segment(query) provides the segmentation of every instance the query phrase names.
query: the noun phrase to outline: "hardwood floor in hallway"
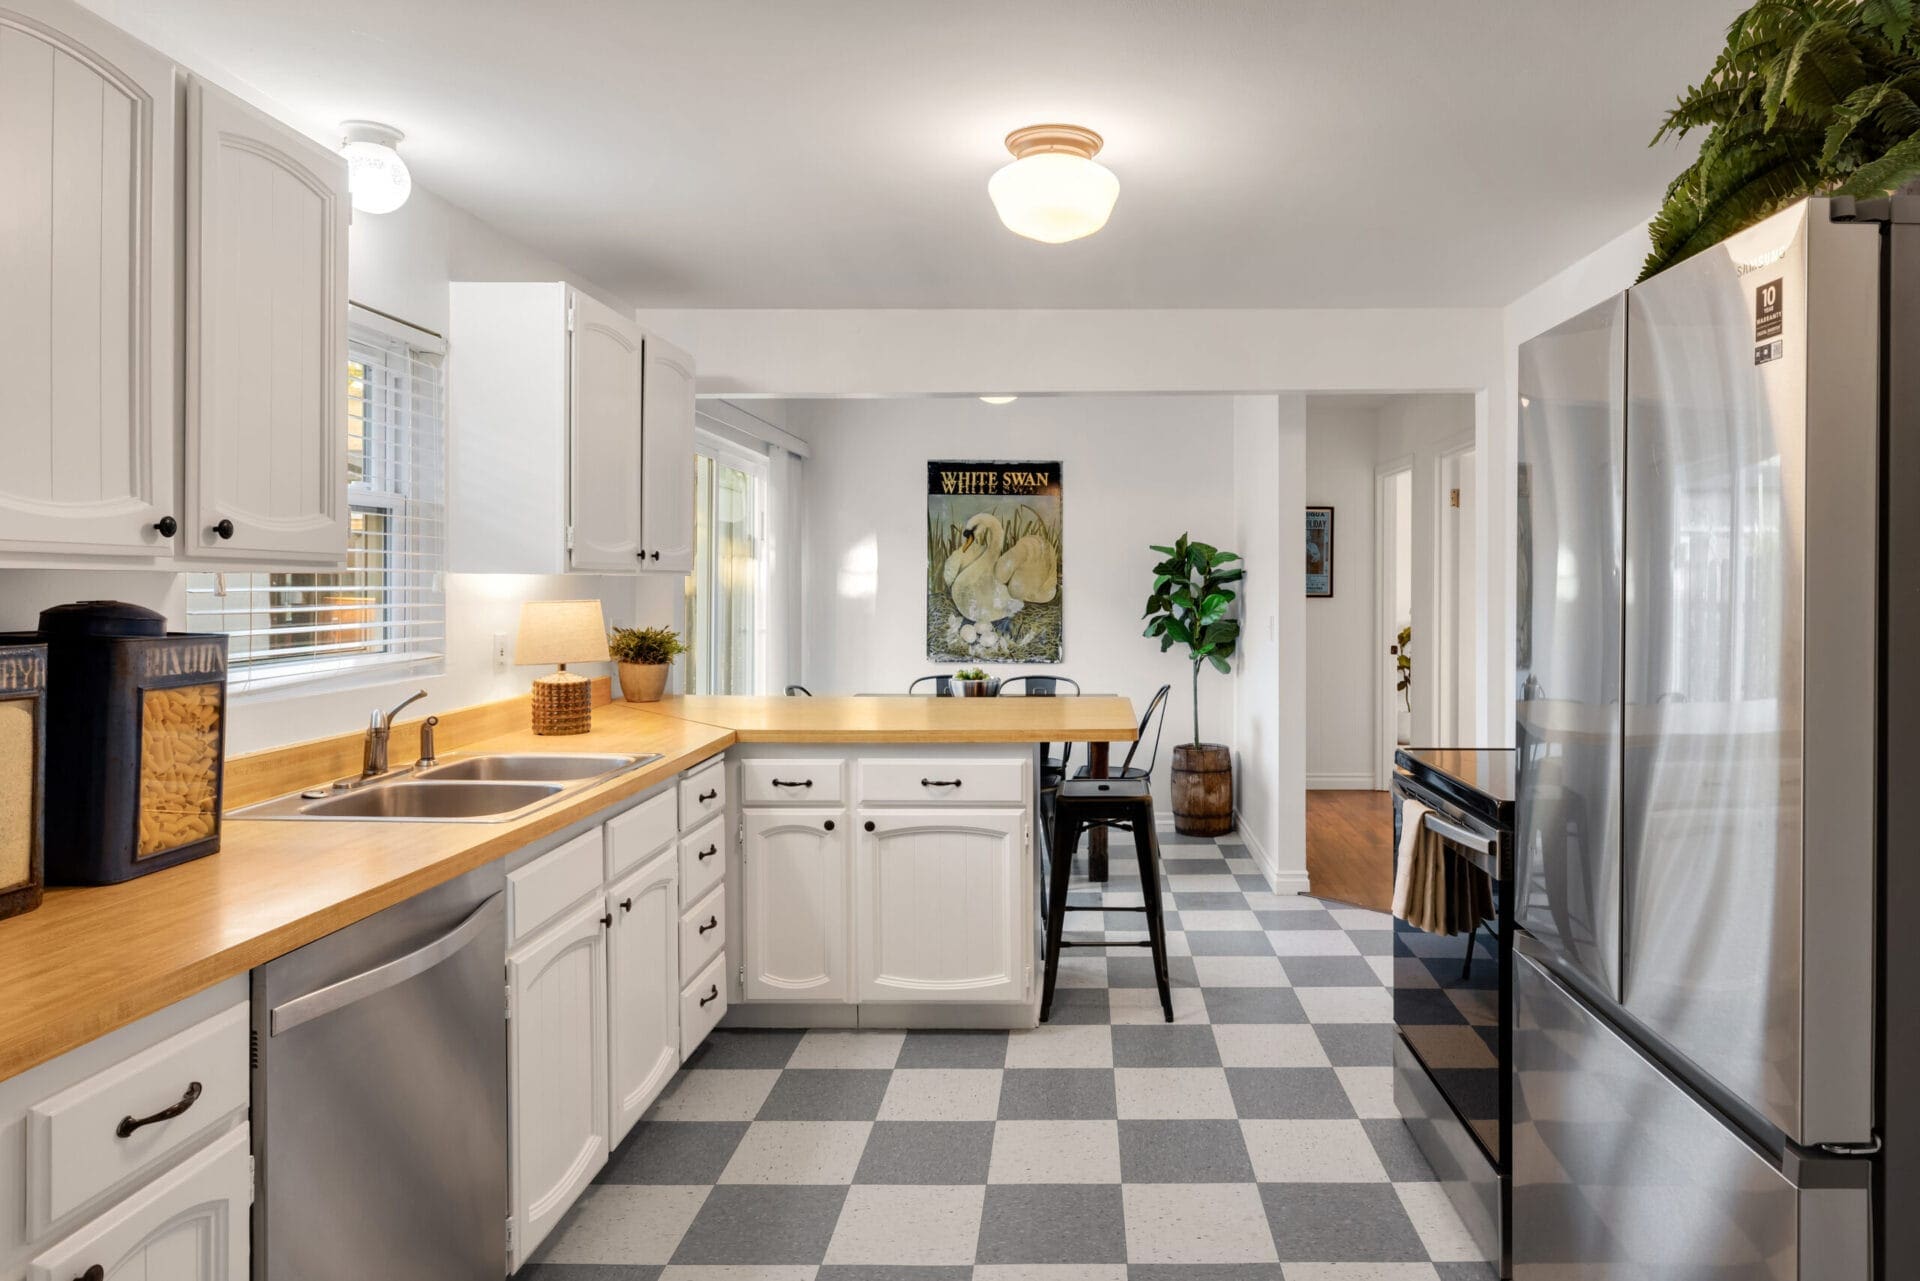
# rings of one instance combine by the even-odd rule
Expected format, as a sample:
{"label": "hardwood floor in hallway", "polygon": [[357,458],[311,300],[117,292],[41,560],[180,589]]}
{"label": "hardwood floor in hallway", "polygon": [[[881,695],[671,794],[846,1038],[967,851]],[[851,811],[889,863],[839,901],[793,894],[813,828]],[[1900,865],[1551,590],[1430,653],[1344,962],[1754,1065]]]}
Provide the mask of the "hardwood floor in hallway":
{"label": "hardwood floor in hallway", "polygon": [[1312,895],[1384,911],[1390,907],[1392,895],[1392,808],[1390,795],[1387,791],[1311,790],[1306,793],[1306,859]]}

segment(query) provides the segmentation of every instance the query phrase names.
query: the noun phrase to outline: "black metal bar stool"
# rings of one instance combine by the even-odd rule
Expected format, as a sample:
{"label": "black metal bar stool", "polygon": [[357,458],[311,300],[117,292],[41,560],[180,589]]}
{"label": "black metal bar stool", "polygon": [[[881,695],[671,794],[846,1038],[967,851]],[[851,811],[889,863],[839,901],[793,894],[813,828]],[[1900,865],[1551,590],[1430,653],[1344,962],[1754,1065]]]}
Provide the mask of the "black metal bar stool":
{"label": "black metal bar stool", "polygon": [[[1055,990],[1061,948],[1077,946],[1144,946],[1152,949],[1155,975],[1166,1021],[1173,1022],[1153,801],[1148,779],[1073,779],[1060,783],[1054,801],[1055,823],[1050,855],[1050,890],[1047,903],[1047,934],[1044,982],[1040,1021],[1047,1022]],[[1096,828],[1116,828],[1131,832],[1138,861],[1144,906],[1112,909],[1103,905],[1075,905],[1067,902],[1072,866],[1081,833]],[[1063,939],[1065,916],[1068,911],[1134,911],[1146,914],[1149,938],[1144,942],[1115,943]]]}

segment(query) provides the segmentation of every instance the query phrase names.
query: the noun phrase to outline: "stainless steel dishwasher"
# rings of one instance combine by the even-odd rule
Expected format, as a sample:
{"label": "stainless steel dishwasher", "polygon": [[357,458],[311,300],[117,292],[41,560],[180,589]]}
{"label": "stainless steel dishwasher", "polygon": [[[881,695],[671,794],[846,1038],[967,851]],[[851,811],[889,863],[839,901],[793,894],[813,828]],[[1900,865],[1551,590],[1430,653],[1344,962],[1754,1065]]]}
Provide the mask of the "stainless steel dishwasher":
{"label": "stainless steel dishwasher", "polygon": [[495,862],[307,945],[254,971],[252,1119],[259,1180],[253,1210],[254,1281],[382,1281],[478,1281],[505,1275],[508,1189],[504,870]]}

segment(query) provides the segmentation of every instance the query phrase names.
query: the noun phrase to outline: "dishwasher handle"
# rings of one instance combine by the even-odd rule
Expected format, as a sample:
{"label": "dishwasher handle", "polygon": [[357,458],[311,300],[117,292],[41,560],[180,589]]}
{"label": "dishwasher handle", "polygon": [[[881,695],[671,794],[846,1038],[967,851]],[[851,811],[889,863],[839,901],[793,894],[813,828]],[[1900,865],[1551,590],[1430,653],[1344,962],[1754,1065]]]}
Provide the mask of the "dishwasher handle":
{"label": "dishwasher handle", "polygon": [[384,964],[273,1007],[269,1033],[276,1036],[396,986],[435,967],[464,949],[487,927],[505,914],[505,891],[495,893],[452,930],[421,947]]}

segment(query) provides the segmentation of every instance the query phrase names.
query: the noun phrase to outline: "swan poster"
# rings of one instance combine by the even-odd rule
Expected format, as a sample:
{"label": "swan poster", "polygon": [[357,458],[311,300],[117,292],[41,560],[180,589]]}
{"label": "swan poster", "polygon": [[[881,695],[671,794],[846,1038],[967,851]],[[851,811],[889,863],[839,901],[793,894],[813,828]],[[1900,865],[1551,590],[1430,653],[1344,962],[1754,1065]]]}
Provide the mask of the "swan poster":
{"label": "swan poster", "polygon": [[1062,657],[1062,495],[1060,462],[934,461],[928,464],[928,571],[927,654],[934,661],[1060,662]]}

